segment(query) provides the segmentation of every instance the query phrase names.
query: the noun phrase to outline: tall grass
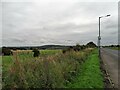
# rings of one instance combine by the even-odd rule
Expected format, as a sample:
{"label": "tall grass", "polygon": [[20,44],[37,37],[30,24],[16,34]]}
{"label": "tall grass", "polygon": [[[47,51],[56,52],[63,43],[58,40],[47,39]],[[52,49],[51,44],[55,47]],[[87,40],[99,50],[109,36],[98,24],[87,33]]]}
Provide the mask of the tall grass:
{"label": "tall grass", "polygon": [[59,53],[57,53],[53,55],[45,55],[35,58],[31,56],[31,53],[28,53],[28,56],[20,58],[22,57],[21,56],[25,54],[18,52],[13,53],[13,61],[8,70],[7,69],[7,73],[3,71],[3,84],[2,82],[3,88],[65,88],[67,84],[68,83],[72,81],[77,74],[77,73],[82,62],[84,62],[86,58],[89,54],[92,51],[88,49],[80,52],[76,52],[72,51],[65,54]]}
{"label": "tall grass", "polygon": [[95,89],[100,88],[104,88],[103,76],[101,71],[100,68],[100,62],[98,58],[98,53],[97,49],[95,50],[90,54],[85,62],[86,63],[84,63],[80,66],[80,70],[78,74],[78,77],[77,75],[73,82],[69,83],[68,86],[70,88],[97,88]]}

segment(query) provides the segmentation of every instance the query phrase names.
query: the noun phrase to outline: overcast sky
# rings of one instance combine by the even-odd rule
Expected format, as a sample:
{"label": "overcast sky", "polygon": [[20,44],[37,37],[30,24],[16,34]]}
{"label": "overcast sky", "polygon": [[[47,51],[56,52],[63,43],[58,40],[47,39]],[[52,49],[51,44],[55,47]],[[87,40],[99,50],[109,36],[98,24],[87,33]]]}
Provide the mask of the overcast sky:
{"label": "overcast sky", "polygon": [[[2,11],[0,10],[2,13],[2,45],[5,46],[31,46],[29,45],[35,46],[51,44],[70,45],[74,45],[77,43],[81,44],[85,44],[91,41],[95,42],[97,45],[98,29],[98,18],[99,16],[103,16],[111,13],[111,17],[101,19],[101,27],[102,45],[117,44],[118,42],[118,3],[116,2],[81,2],[77,0],[70,2],[66,2],[62,0],[58,2],[54,1],[49,1],[47,0],[43,2],[37,2],[33,1],[29,2],[2,2]],[[114,1],[116,0],[112,0],[110,1]]]}

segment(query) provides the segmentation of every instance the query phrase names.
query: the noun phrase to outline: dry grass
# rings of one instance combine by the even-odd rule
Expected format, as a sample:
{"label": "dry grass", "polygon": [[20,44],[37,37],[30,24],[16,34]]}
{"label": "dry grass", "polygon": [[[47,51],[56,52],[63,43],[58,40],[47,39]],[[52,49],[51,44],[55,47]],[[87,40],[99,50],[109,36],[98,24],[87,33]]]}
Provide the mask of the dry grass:
{"label": "dry grass", "polygon": [[[32,57],[30,51],[29,53],[18,51],[14,52],[13,55],[13,61],[11,64],[11,65],[7,71],[8,72],[4,72],[3,70],[3,88],[62,88],[66,87],[66,84],[72,81],[77,74],[78,70],[79,72],[79,67],[81,64],[87,57],[91,51],[91,49],[87,49],[85,50],[80,52],[76,52],[72,51],[65,54],[59,53],[53,54],[55,55],[50,55],[38,57],[36,58]],[[20,56],[25,54],[26,56],[26,54],[29,56],[24,57],[24,58]],[[49,52],[50,54],[50,51]]]}

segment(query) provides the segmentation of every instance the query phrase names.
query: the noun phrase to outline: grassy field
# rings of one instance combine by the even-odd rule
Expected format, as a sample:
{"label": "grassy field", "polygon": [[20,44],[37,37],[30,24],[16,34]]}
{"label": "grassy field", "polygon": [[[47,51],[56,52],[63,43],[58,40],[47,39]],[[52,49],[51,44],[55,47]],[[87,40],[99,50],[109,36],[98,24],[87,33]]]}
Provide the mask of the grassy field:
{"label": "grassy field", "polygon": [[73,88],[104,88],[103,77],[102,78],[102,73],[100,69],[100,62],[98,61],[98,57],[97,50],[96,50],[93,52],[92,53],[87,59],[84,64],[82,64],[80,68],[81,68],[79,73],[75,80],[71,83],[68,85],[68,87]]}
{"label": "grassy field", "polygon": [[[14,53],[13,56],[4,56],[2,57],[3,61],[3,84],[2,82],[3,88],[32,88],[64,88],[74,87],[83,88],[98,88],[103,87],[102,77],[101,76],[101,72],[99,68],[99,62],[97,57],[97,53],[95,50],[94,52],[90,49],[85,49],[85,50],[77,52],[72,51],[65,54],[62,54],[61,50],[43,50],[39,52],[41,53],[40,57],[35,58],[33,57],[33,53],[30,51],[19,51]],[[92,54],[89,53],[93,52],[92,53]]]}
{"label": "grassy field", "polygon": [[[27,59],[32,58],[33,58],[33,52],[30,50],[19,50],[17,51],[18,55],[17,56],[21,61],[26,59],[29,58]],[[14,56],[10,55],[12,56],[3,56],[2,59],[3,68],[6,68],[12,64],[14,59],[15,59],[15,54]],[[42,57],[50,55],[54,55],[62,52],[60,51],[62,50],[40,50],[40,56]],[[16,53],[16,52],[15,51],[15,53]]]}
{"label": "grassy field", "polygon": [[120,50],[120,47],[109,47],[110,49],[119,50]]}

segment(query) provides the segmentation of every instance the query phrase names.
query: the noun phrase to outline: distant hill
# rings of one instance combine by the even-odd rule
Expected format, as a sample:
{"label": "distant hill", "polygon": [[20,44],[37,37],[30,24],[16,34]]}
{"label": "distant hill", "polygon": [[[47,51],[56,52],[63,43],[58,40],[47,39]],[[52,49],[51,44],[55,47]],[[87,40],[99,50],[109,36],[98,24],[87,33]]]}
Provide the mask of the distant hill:
{"label": "distant hill", "polygon": [[13,50],[33,50],[34,48],[43,49],[64,49],[69,47],[71,46],[59,45],[44,45],[42,46],[27,46],[23,47],[25,46],[19,47],[5,47]]}
{"label": "distant hill", "polygon": [[[21,46],[17,47],[19,46],[13,47],[5,47],[12,50],[32,50],[36,48],[41,50],[48,49],[65,49],[70,47],[70,46],[60,45],[45,45],[41,46]],[[96,45],[92,42],[90,42],[85,45],[80,45],[80,47],[87,47],[85,46],[90,47],[96,47]],[[74,46],[72,46],[72,47],[76,47]]]}
{"label": "distant hill", "polygon": [[70,47],[71,46],[67,46],[57,45],[46,45],[38,47],[40,49],[62,49]]}

